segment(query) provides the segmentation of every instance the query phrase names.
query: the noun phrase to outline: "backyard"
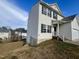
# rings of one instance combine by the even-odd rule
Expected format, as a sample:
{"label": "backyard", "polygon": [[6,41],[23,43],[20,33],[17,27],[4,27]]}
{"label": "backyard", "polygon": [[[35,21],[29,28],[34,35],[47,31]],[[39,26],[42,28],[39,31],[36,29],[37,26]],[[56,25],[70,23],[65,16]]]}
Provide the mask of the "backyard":
{"label": "backyard", "polygon": [[21,48],[23,46],[23,42],[21,41],[16,42],[6,43],[0,43],[0,58],[4,57],[6,55],[12,51],[18,48]]}
{"label": "backyard", "polygon": [[[6,52],[8,50],[5,49],[9,47],[7,46],[5,46],[7,47],[2,50],[1,49],[3,48],[0,48],[1,51],[0,52],[2,51],[4,51],[1,53],[0,54],[3,54],[4,55],[6,53],[2,53],[5,52],[8,53],[3,57],[1,58],[4,59],[79,59],[79,46],[67,43],[61,42],[63,41],[59,41],[52,39],[54,40],[49,40],[44,42],[40,44],[36,47],[31,47],[27,45],[23,46],[22,45],[18,46],[17,44],[13,45],[11,48],[8,49],[11,49],[10,53]],[[13,47],[17,45],[18,47],[17,49],[13,49],[15,48]]]}

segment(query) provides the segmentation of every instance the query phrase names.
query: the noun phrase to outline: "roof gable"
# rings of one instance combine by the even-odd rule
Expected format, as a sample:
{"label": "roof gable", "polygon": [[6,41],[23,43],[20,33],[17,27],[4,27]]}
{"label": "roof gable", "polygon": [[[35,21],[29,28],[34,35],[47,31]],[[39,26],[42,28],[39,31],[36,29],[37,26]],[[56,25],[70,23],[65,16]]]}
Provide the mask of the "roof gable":
{"label": "roof gable", "polygon": [[52,3],[54,4],[49,4],[49,6],[53,8],[55,10],[61,14],[62,14],[62,13],[57,3]]}
{"label": "roof gable", "polygon": [[[56,3],[53,3],[52,5],[55,4],[57,10],[56,10],[50,6],[51,4],[47,4],[47,3],[45,3],[44,1],[41,1],[39,3],[54,11],[54,12],[56,12],[57,14],[60,15],[60,16],[65,17],[62,14],[58,6]],[[57,11],[58,10],[58,11]]]}

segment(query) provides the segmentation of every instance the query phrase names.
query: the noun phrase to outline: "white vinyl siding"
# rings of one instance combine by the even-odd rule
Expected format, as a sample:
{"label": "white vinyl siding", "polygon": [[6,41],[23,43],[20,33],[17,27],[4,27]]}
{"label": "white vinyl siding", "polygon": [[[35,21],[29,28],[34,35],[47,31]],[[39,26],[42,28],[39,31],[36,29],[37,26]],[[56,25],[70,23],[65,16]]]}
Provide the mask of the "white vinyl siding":
{"label": "white vinyl siding", "polygon": [[71,24],[72,24],[72,40],[75,41],[79,41],[79,26],[77,20],[79,19],[74,18],[74,19]]}

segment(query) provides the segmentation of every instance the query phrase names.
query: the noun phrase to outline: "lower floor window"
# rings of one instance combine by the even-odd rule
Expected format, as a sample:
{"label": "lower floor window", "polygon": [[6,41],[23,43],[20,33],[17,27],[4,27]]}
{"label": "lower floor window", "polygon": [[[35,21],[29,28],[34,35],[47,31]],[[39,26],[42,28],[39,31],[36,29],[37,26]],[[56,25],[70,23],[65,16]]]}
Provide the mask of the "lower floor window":
{"label": "lower floor window", "polygon": [[49,25],[41,24],[41,33],[51,33],[51,26]]}
{"label": "lower floor window", "polygon": [[41,24],[41,33],[46,33],[46,25],[45,24]]}
{"label": "lower floor window", "polygon": [[47,33],[51,33],[51,26],[49,25],[48,24]]}

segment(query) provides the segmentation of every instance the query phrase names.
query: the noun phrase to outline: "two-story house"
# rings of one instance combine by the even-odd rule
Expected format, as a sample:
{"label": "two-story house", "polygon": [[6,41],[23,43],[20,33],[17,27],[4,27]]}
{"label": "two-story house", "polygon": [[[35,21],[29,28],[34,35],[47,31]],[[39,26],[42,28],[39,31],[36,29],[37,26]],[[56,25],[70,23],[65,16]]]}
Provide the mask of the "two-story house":
{"label": "two-story house", "polygon": [[28,24],[27,33],[27,43],[33,45],[35,45],[47,40],[52,39],[52,36],[57,36],[61,37],[59,36],[63,37],[63,34],[65,38],[66,36],[66,39],[71,39],[72,38],[71,35],[72,37],[71,33],[72,34],[70,30],[66,30],[72,28],[68,26],[70,25],[71,27],[70,23],[71,24],[70,20],[66,21],[68,20],[63,20],[66,19],[70,19],[68,18],[73,19],[74,19],[75,15],[73,18],[73,16],[65,17],[63,16],[61,11],[57,4],[56,3],[52,4],[48,4],[42,1],[40,1],[36,3],[32,8],[29,14]]}

